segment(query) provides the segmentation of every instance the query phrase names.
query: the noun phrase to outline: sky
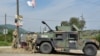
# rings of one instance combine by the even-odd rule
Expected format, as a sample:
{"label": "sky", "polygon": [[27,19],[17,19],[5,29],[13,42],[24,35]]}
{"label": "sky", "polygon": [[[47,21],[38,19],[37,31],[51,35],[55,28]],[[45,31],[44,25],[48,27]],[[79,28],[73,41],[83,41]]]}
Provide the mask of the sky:
{"label": "sky", "polygon": [[[77,17],[81,19],[81,15],[83,15],[84,19],[85,19],[86,23],[85,29],[100,29],[100,24],[99,26],[100,22],[99,23],[100,19],[100,0],[36,0],[36,6],[34,8],[27,5],[27,1],[32,1],[30,0],[19,0],[19,14],[23,16],[23,26],[19,26],[29,31],[39,32],[37,31],[39,31],[45,27],[41,22],[42,21],[46,21],[50,27],[54,29],[56,25],[57,26],[60,25],[61,21],[70,21],[68,20],[72,17]],[[4,0],[0,0],[0,24],[4,24],[4,16],[6,12],[7,16],[7,24],[10,24],[15,25],[14,20],[15,20],[16,10],[16,0],[8,0],[10,1]]]}

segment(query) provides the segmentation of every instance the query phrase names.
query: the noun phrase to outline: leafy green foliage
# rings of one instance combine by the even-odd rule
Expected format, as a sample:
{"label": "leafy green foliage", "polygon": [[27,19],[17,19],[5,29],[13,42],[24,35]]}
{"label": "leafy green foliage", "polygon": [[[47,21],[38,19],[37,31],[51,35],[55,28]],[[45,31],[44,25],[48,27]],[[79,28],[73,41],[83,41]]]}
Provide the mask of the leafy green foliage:
{"label": "leafy green foliage", "polygon": [[82,31],[84,27],[86,22],[85,23],[85,19],[84,21],[83,19],[79,21],[79,27]]}
{"label": "leafy green foliage", "polygon": [[[6,41],[8,42],[12,42],[12,30],[9,30],[8,34],[6,36]],[[0,34],[0,41],[5,41],[5,35],[4,34]]]}
{"label": "leafy green foliage", "polygon": [[97,39],[100,43],[100,33],[98,36],[97,34],[96,41]]}
{"label": "leafy green foliage", "polygon": [[6,37],[8,42],[12,42],[12,31],[14,30],[9,30],[8,35],[7,33],[7,37]]}
{"label": "leafy green foliage", "polygon": [[63,21],[61,22],[61,26],[64,26],[73,25],[73,24],[77,26],[79,29],[83,30],[83,28],[84,28],[86,23],[84,19],[79,20],[79,18],[75,17],[71,17],[68,23],[68,21]]}
{"label": "leafy green foliage", "polygon": [[0,34],[0,46],[7,46],[11,45],[12,39],[12,30],[9,30],[8,34],[6,36],[6,42],[5,39],[5,35],[4,34]]}
{"label": "leafy green foliage", "polygon": [[79,27],[79,18],[75,17],[71,17],[73,18],[70,18],[69,24],[72,25],[74,24],[75,25]]}
{"label": "leafy green foliage", "polygon": [[10,42],[0,41],[0,46],[8,46],[12,44]]}
{"label": "leafy green foliage", "polygon": [[62,21],[61,24],[61,26],[68,26],[69,24],[70,23],[66,21]]}
{"label": "leafy green foliage", "polygon": [[[13,30],[17,27],[14,25],[7,24],[6,26],[8,30],[8,34],[6,34],[6,39],[5,36],[3,33],[4,28],[5,30],[5,25],[0,25],[0,46],[6,46],[11,45],[11,44],[13,37],[12,39],[12,34]],[[21,28],[19,28],[19,32],[22,33],[28,32],[27,31]],[[6,41],[5,42],[5,40],[6,40]]]}
{"label": "leafy green foliage", "polygon": [[73,24],[77,26],[79,29],[83,30],[84,26],[85,28],[85,23],[86,23],[84,19],[79,20],[79,18],[75,17],[73,17],[71,18],[69,23],[71,24],[69,25],[73,25]]}

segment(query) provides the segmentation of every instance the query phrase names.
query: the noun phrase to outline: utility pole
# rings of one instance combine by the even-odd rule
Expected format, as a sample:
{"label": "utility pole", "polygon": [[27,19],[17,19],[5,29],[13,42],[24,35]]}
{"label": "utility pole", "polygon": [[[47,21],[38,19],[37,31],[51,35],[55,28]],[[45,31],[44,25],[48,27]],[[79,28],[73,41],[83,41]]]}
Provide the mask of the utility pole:
{"label": "utility pole", "polygon": [[5,12],[5,27],[4,32],[5,30],[4,34],[5,32],[5,43],[7,41],[6,36],[7,32],[7,28],[6,24],[7,20],[6,18],[7,16]]}
{"label": "utility pole", "polygon": [[16,0],[16,6],[17,18],[17,25],[16,25],[18,36],[17,35],[18,42],[18,46],[20,42],[19,39],[20,39],[19,36],[19,21],[18,23],[19,19],[19,0]]}
{"label": "utility pole", "polygon": [[84,20],[84,17],[82,12],[81,19]]}

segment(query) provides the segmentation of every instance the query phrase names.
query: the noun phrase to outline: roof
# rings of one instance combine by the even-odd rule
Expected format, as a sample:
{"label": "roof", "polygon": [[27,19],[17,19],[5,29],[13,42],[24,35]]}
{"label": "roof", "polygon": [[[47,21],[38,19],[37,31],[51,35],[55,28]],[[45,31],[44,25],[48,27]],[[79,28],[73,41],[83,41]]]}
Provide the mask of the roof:
{"label": "roof", "polygon": [[[75,25],[71,25],[73,26],[57,26],[56,29],[58,31],[64,31],[68,32],[72,31],[80,31],[78,27]],[[73,29],[74,29],[75,30],[73,30]]]}

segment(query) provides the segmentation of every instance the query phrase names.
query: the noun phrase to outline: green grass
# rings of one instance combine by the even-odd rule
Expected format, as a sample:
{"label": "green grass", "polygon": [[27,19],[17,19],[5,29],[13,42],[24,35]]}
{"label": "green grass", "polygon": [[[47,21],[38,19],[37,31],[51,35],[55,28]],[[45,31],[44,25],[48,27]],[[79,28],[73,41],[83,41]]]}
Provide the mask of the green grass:
{"label": "green grass", "polygon": [[10,46],[11,44],[11,43],[3,41],[0,41],[0,46]]}

